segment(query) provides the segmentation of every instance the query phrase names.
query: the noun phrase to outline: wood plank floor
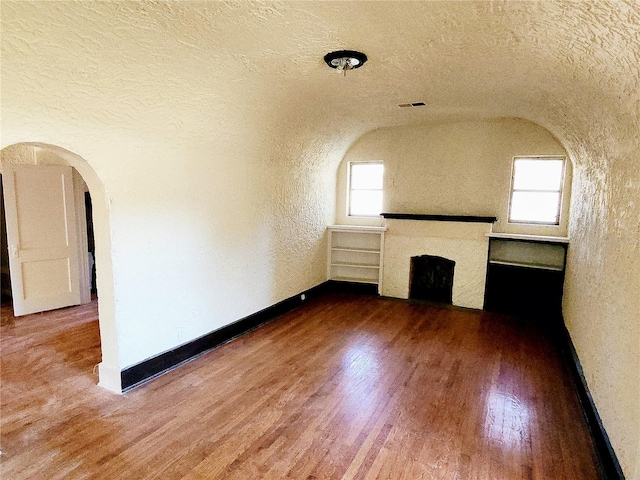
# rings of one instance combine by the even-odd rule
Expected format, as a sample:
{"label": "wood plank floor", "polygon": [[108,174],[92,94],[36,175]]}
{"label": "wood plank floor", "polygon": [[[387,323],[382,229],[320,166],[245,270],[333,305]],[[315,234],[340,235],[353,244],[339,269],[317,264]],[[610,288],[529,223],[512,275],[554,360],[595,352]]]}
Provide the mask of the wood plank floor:
{"label": "wood plank floor", "polygon": [[2,308],[1,339],[1,400],[0,471],[2,479],[285,479],[539,479],[586,480],[599,478],[595,456],[568,374],[549,337],[533,325],[495,314],[429,306],[387,299],[338,294],[321,297],[276,320],[120,397],[97,387],[93,368],[101,359],[95,304],[14,319],[9,308]]}

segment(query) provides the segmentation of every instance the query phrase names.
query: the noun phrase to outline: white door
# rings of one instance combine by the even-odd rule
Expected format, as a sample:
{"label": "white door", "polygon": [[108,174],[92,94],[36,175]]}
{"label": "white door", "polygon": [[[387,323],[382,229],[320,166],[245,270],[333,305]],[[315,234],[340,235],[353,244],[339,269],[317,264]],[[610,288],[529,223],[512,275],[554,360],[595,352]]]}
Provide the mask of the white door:
{"label": "white door", "polygon": [[72,168],[65,166],[41,166],[4,164],[2,177],[4,189],[8,247],[14,312],[16,316],[80,304],[79,268],[78,263]]}

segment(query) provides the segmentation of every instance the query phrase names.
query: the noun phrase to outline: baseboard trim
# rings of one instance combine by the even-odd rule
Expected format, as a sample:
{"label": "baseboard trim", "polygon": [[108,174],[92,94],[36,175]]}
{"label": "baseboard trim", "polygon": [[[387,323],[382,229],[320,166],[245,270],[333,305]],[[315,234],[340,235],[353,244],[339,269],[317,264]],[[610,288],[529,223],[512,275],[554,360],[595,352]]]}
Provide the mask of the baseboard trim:
{"label": "baseboard trim", "polygon": [[120,372],[122,392],[126,392],[190,360],[286,313],[300,306],[313,298],[319,297],[329,291],[333,291],[334,287],[328,281],[318,285],[255,313],[175,348],[132,366],[126,368]]}
{"label": "baseboard trim", "polygon": [[327,286],[327,292],[336,293],[344,293],[364,295],[378,295],[378,284],[370,284],[354,282],[344,281],[330,280],[326,282]]}
{"label": "baseboard trim", "polygon": [[564,356],[572,375],[576,392],[594,444],[604,480],[625,480],[624,474],[601,419],[588,387],[580,361],[569,333],[563,321],[559,338]]}

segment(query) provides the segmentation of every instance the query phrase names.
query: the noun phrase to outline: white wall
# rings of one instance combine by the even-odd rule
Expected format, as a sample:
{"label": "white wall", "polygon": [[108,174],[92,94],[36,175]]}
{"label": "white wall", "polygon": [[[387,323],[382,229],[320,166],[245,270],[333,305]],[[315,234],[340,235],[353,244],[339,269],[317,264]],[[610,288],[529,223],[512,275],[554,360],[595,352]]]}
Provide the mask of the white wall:
{"label": "white wall", "polygon": [[352,161],[382,160],[385,166],[384,185],[384,212],[492,216],[499,217],[493,229],[497,232],[522,233],[562,236],[567,234],[570,201],[571,163],[568,159],[560,226],[542,226],[511,224],[507,223],[512,161],[514,156],[531,155],[566,155],[566,151],[548,131],[530,122],[517,119],[499,119],[497,120],[473,121],[428,125],[382,128],[364,135],[353,145],[345,156],[338,170],[336,217],[338,223],[353,224],[380,224],[381,220],[350,217],[346,216],[347,163]]}
{"label": "white wall", "polygon": [[[209,146],[178,153],[164,145],[150,144],[129,153],[137,160],[124,171],[120,164],[110,161],[114,145],[92,142],[88,156],[103,174],[109,197],[109,211],[95,209],[96,225],[109,216],[110,232],[99,232],[109,236],[112,247],[109,255],[98,258],[98,273],[112,269],[113,290],[116,300],[113,315],[115,338],[102,331],[103,349],[117,346],[117,358],[111,358],[110,365],[119,370],[244,317],[325,280],[325,226],[329,223],[333,208],[333,179],[330,168],[305,164],[297,167],[275,161],[262,164],[255,152],[212,152]],[[10,158],[43,150],[35,147],[9,147],[3,151],[3,160],[26,162],[30,159]],[[99,276],[100,301],[108,302],[104,279]],[[101,323],[109,321],[109,312],[101,306]],[[49,153],[43,163],[55,162],[56,155]],[[86,145],[71,147],[86,152]]]}
{"label": "white wall", "polygon": [[635,128],[632,122],[610,130],[600,123],[596,128],[607,129],[606,135],[591,133],[602,142],[586,148],[583,144],[575,149],[575,156],[582,160],[574,173],[573,205],[570,232],[572,240],[569,250],[563,309],[566,323],[583,367],[586,379],[602,420],[627,477],[634,480],[640,479],[640,222],[640,143],[638,139],[638,124],[636,116]]}
{"label": "white wall", "polygon": [[137,157],[130,183],[121,178],[112,189],[113,207],[114,277],[116,281],[116,295],[121,305],[117,308],[122,367],[125,367],[223,326],[324,281],[325,277],[325,228],[331,213],[322,199],[333,185],[324,182],[321,174],[301,175],[300,170],[261,165],[256,152],[220,151],[212,152],[209,147],[193,151],[180,162],[174,162],[174,156],[160,151],[152,151]]}

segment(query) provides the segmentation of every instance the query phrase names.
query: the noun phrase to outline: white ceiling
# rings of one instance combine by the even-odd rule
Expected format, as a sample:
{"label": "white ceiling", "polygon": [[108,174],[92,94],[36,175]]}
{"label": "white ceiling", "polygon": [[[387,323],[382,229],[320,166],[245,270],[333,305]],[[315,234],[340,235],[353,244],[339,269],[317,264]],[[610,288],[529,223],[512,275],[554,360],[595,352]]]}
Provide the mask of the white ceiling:
{"label": "white ceiling", "polygon": [[[504,116],[525,118],[544,125],[569,146],[585,136],[605,136],[607,128],[632,129],[640,111],[640,5],[633,0],[594,0],[577,2],[562,1],[334,2],[244,2],[2,2],[2,110],[10,115],[42,115],[54,121],[81,122],[86,126],[154,136],[184,136],[185,142],[207,138],[212,130],[240,140],[249,131],[259,131],[266,139],[295,134],[355,139],[365,131],[388,125]],[[344,77],[324,65],[323,56],[329,51],[346,48],[361,50],[369,56],[368,64]],[[399,102],[426,101],[425,108],[400,109]]]}

